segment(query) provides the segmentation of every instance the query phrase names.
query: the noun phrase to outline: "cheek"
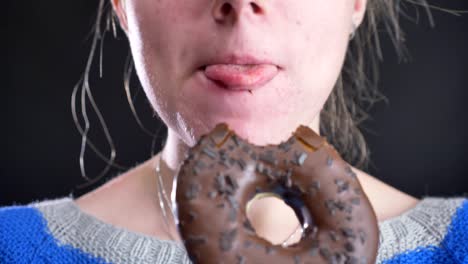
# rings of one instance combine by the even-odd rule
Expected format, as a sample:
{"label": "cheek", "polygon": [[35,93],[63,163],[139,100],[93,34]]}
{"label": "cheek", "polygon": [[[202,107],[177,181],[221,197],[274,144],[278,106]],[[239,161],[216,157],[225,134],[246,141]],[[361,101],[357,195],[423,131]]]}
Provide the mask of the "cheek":
{"label": "cheek", "polygon": [[159,0],[161,1],[143,0],[127,1],[127,15],[129,31],[128,37],[136,72],[148,98],[153,107],[161,114],[168,111],[172,101],[171,92],[163,87],[167,87],[166,83],[171,83],[171,73],[175,72],[176,68],[173,57],[178,48],[177,44],[181,42],[178,38],[179,34],[175,34],[180,23],[178,13],[174,11],[178,9],[177,1]]}
{"label": "cheek", "polygon": [[[294,56],[300,59],[295,60],[292,66],[294,69],[292,78],[297,81],[297,86],[302,88],[303,98],[309,98],[311,102],[316,102],[323,105],[330,94],[336,82],[342,68],[348,44],[350,19],[349,7],[343,4],[340,5],[331,3],[322,5],[322,12],[313,11],[312,14],[302,14],[295,27],[297,31],[291,35],[292,39],[290,43]],[[334,10],[334,15],[327,14],[330,10]],[[311,7],[309,10],[318,10]]]}

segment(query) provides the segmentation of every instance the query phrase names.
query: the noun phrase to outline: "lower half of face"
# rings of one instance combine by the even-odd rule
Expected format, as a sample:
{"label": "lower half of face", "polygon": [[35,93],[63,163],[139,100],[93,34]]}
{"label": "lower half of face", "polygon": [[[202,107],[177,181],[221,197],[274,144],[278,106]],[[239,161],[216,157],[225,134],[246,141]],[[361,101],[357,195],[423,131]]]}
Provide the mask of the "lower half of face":
{"label": "lower half of face", "polygon": [[[334,86],[342,67],[349,33],[349,7],[339,6],[342,1],[329,1],[335,4],[322,4],[320,12],[314,9],[319,7],[318,1],[292,1],[302,3],[303,7],[298,3],[269,5],[267,1],[263,1],[264,17],[246,17],[244,22],[237,24],[231,24],[229,29],[214,24],[209,13],[204,18],[202,9],[197,9],[197,5],[178,7],[179,15],[176,20],[169,12],[158,12],[159,16],[155,22],[147,10],[139,10],[136,4],[135,14],[140,12],[140,19],[136,19],[130,24],[129,37],[137,73],[149,100],[157,113],[171,130],[175,131],[187,145],[193,146],[201,135],[210,131],[216,124],[224,122],[240,136],[257,145],[276,144],[286,140],[299,125],[310,125],[319,114]],[[278,62],[275,74],[266,82],[250,91],[227,88],[207,77],[204,70],[197,63],[205,58],[213,58],[217,55],[235,51],[240,50],[257,51],[260,56],[268,55],[273,62]],[[175,8],[176,4],[169,3],[161,8]],[[132,36],[132,24],[136,33]],[[335,11],[333,16],[326,11]],[[276,3],[283,1],[270,1]]]}

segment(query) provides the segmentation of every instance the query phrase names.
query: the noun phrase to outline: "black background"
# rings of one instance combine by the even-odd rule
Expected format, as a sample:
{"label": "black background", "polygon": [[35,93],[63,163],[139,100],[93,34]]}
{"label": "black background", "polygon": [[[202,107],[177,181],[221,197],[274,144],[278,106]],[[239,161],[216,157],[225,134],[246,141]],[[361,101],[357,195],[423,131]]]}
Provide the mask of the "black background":
{"label": "black background", "polygon": [[[77,185],[84,183],[79,167],[80,136],[73,123],[70,98],[73,87],[82,76],[91,43],[90,32],[96,15],[97,1],[84,0],[80,1],[10,1],[6,2],[7,23],[2,39],[6,43],[5,84],[2,90],[1,133],[2,143],[0,161],[0,206],[68,195],[72,191],[76,196],[98,186],[120,172],[113,169],[105,179],[86,189],[76,189]],[[365,134],[371,149],[373,163],[368,172],[395,187],[418,197],[468,195],[468,139],[467,108],[468,92],[468,14],[457,16],[433,10],[436,27],[431,29],[426,16],[420,11],[419,24],[403,19],[402,24],[411,58],[408,63],[399,63],[392,46],[387,38],[382,38],[384,60],[381,64],[380,88],[389,99],[389,104],[379,103],[370,111],[373,119],[365,123]],[[117,163],[132,167],[151,157],[151,138],[141,131],[132,116],[124,92],[122,75],[128,50],[128,45],[123,33],[119,32],[117,41],[107,34],[103,57],[104,61],[103,79],[98,78],[98,60],[92,65],[91,89],[108,125],[117,148]],[[155,131],[159,126],[159,121],[155,118],[134,74],[132,92],[137,95],[135,103],[145,125]],[[90,114],[92,119],[90,136],[107,156],[110,151],[95,115]],[[105,165],[88,148],[84,159],[89,176],[96,176]],[[467,1],[431,1],[438,6],[468,10]],[[160,136],[165,137],[165,128]],[[156,150],[161,147],[159,141]]]}

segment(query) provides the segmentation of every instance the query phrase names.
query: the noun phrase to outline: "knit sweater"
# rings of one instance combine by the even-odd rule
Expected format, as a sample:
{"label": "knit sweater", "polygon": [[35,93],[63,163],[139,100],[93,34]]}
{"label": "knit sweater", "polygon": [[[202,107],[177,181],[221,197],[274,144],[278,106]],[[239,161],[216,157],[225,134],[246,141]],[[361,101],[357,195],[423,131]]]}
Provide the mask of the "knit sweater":
{"label": "knit sweater", "polygon": [[[0,208],[0,263],[119,263],[186,264],[190,262],[183,245],[178,242],[160,239],[131,231],[104,222],[84,212],[77,206],[72,197],[64,197],[52,200],[37,201],[29,204],[4,207]],[[380,238],[377,263],[425,263],[468,264],[468,200],[464,198],[449,198],[425,197],[413,208],[398,216],[379,223]]]}

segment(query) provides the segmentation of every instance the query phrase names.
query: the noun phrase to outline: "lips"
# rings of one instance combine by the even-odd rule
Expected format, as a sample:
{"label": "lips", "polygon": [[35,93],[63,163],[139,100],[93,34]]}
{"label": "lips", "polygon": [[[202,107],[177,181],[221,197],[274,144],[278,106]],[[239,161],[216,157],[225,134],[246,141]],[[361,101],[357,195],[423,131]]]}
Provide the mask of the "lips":
{"label": "lips", "polygon": [[202,69],[207,78],[223,86],[224,88],[236,90],[250,90],[261,87],[276,76],[278,72],[278,67],[271,64],[215,64],[211,65],[208,65]]}

